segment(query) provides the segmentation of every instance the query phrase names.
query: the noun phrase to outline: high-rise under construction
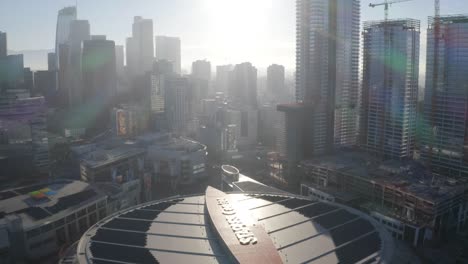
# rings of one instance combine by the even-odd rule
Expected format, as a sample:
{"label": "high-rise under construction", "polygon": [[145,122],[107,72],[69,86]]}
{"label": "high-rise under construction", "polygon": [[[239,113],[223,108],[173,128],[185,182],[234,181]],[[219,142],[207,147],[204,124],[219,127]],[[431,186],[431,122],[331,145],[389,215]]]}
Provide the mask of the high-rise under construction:
{"label": "high-rise under construction", "polygon": [[361,101],[360,136],[361,143],[369,152],[395,159],[412,158],[415,142],[416,117],[418,89],[419,61],[420,20],[405,19],[403,20],[393,20],[370,22],[364,23],[363,42],[363,72]]}
{"label": "high-rise under construction", "polygon": [[468,73],[468,15],[457,15],[455,16],[445,16],[433,18],[429,18],[427,34],[427,59],[424,115],[421,125],[422,136],[421,141],[421,159],[435,172],[453,176],[468,176]]}

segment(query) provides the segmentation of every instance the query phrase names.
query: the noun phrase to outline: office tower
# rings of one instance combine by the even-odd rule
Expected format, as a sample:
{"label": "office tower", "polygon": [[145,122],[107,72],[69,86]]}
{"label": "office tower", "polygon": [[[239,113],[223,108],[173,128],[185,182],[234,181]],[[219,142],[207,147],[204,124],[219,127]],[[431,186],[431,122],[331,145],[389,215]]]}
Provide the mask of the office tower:
{"label": "office tower", "polygon": [[34,89],[34,86],[33,73],[29,67],[25,68],[23,68],[24,82],[22,86],[22,88],[32,93]]}
{"label": "office tower", "polygon": [[83,98],[85,102],[96,101],[104,105],[108,104],[110,100],[116,93],[116,68],[115,45],[114,41],[98,39],[86,40],[83,43],[82,64],[83,82]]}
{"label": "office tower", "polygon": [[192,76],[198,79],[209,81],[211,81],[211,64],[209,61],[205,60],[197,60],[192,63]]}
{"label": "office tower", "polygon": [[281,104],[277,106],[277,110],[279,113],[277,121],[278,123],[278,127],[276,133],[276,149],[279,156],[278,163],[280,162],[282,170],[275,177],[279,178],[292,185],[297,184],[300,182],[296,169],[298,163],[302,161],[305,157],[305,145],[307,139],[305,121],[309,109],[300,104]]}
{"label": "office tower", "polygon": [[216,73],[215,88],[217,92],[220,92],[227,93],[229,88],[231,72],[233,68],[233,65],[222,65],[216,67]]}
{"label": "office tower", "polygon": [[242,107],[249,107],[252,109],[257,109],[257,69],[250,64],[252,63],[246,62],[245,63],[239,64],[235,66],[231,74],[231,80],[229,88],[228,94],[232,101]]}
{"label": "office tower", "polygon": [[56,29],[55,51],[56,57],[56,65],[60,68],[60,55],[62,54],[60,51],[60,45],[67,43],[69,39],[70,31],[70,25],[72,21],[77,19],[77,11],[76,7],[68,7],[61,9],[58,13]]}
{"label": "office tower", "polygon": [[165,82],[166,78],[164,75],[156,74],[150,74],[150,95],[151,101],[150,106],[152,115],[157,115],[161,114],[165,112]]}
{"label": "office tower", "polygon": [[124,70],[124,47],[121,45],[115,45],[115,51],[116,65],[116,69],[117,75],[121,76],[123,74]]}
{"label": "office tower", "polygon": [[58,93],[57,95],[57,72],[49,70],[47,71],[38,71],[34,72],[34,95],[37,96],[42,95],[45,99],[48,106],[56,106]]}
{"label": "office tower", "polygon": [[81,61],[82,57],[82,49],[83,41],[90,40],[90,26],[88,20],[73,20],[70,25],[70,32],[68,44],[69,46],[69,56],[67,68],[66,79],[66,88],[68,89],[69,101],[70,106],[77,106],[81,104],[83,99],[83,86]]}
{"label": "office tower", "polygon": [[468,176],[468,116],[467,112],[468,104],[468,55],[468,16],[464,16],[444,16],[439,19],[440,30],[439,35],[435,37],[435,18],[430,18],[428,23],[427,44],[426,81],[424,114],[421,144],[421,158],[435,172],[450,176]]}
{"label": "office tower", "polygon": [[263,146],[269,147],[270,149],[274,149],[276,145],[276,138],[278,131],[280,122],[281,114],[277,110],[276,105],[272,104],[264,104],[259,106],[258,116],[258,138],[259,142],[261,142]]}
{"label": "office tower", "polygon": [[138,56],[138,60],[140,64],[141,70],[145,72],[151,70],[152,65],[154,57],[153,29],[153,21],[150,19],[144,19],[138,16],[134,18],[133,31],[132,29],[133,38],[137,40],[137,48],[139,52]]}
{"label": "office tower", "polygon": [[297,101],[307,106],[311,106],[308,110],[306,124],[310,124],[309,131],[304,134],[308,142],[304,152],[308,155],[314,155],[330,151],[335,147],[347,146],[355,144],[357,131],[357,117],[359,54],[360,0],[296,0],[296,7],[297,11],[296,24],[296,95]]}
{"label": "office tower", "polygon": [[200,104],[201,100],[207,98],[210,92],[211,70],[211,65],[209,61],[203,60],[198,60],[192,63],[192,74],[191,72],[192,81],[195,85],[196,101],[198,111],[201,109]]}
{"label": "office tower", "polygon": [[137,74],[138,66],[138,55],[137,44],[134,38],[130,37],[126,39],[126,51],[125,49],[126,55],[126,70],[127,74],[131,77],[136,75]]}
{"label": "office tower", "polygon": [[285,70],[284,66],[275,64],[271,65],[267,68],[267,93],[270,98],[275,101],[285,101],[287,96],[287,93],[285,85]]}
{"label": "office tower", "polygon": [[153,63],[153,73],[157,74],[170,75],[174,74],[174,68],[172,63],[166,60],[158,60]]}
{"label": "office tower", "polygon": [[174,66],[174,70],[177,74],[181,74],[181,42],[179,38],[175,37],[160,36],[156,36],[156,60],[166,60],[172,62]]}
{"label": "office tower", "polygon": [[59,104],[62,108],[69,107],[70,103],[69,102],[69,90],[67,86],[67,78],[69,63],[69,56],[68,56],[70,48],[69,44],[61,44],[59,47],[59,53],[57,56],[59,61],[58,65],[61,65],[58,70],[57,74],[58,86],[58,100]]}
{"label": "office tower", "polygon": [[88,133],[96,133],[104,130],[109,119],[109,114],[113,104],[113,100],[116,94],[117,78],[116,70],[115,47],[114,41],[98,39],[86,40],[83,43],[82,64],[83,84],[83,102],[86,106],[97,108],[92,121],[86,126]]}
{"label": "office tower", "polygon": [[418,91],[420,28],[420,21],[409,19],[405,20],[395,20],[371,22],[364,23],[363,42],[364,58],[362,88],[360,137],[361,143],[369,152],[395,159],[412,158],[414,149],[415,140],[416,118]]}
{"label": "office tower", "polygon": [[144,19],[139,16],[135,16],[134,21],[132,27],[132,37],[126,39],[126,45],[127,71],[132,78],[136,75],[142,75],[151,70],[154,58],[153,30],[153,23],[151,19]]}
{"label": "office tower", "polygon": [[48,53],[48,70],[51,71],[57,71],[58,67],[57,66],[57,57],[56,53],[52,52]]}
{"label": "office tower", "polygon": [[7,55],[7,33],[5,32],[1,32],[0,30],[0,57],[6,57]]}
{"label": "office tower", "polygon": [[166,96],[165,92],[168,85],[168,79],[173,76],[172,64],[167,61],[163,60],[153,62],[153,70],[135,78],[133,89],[132,96],[137,98],[134,101],[144,106],[146,116],[150,119],[151,128],[156,131],[167,131],[168,125],[166,114]]}
{"label": "office tower", "polygon": [[0,57],[0,88],[5,89],[14,89],[23,88],[19,86],[24,85],[24,62],[22,53],[17,55],[8,55],[4,57]]}
{"label": "office tower", "polygon": [[193,115],[192,84],[189,78],[185,77],[172,76],[166,79],[165,96],[165,107],[167,120],[168,120],[170,129],[174,132],[178,134],[185,134],[189,128],[189,123],[193,121]]}
{"label": "office tower", "polygon": [[240,150],[251,150],[257,145],[258,141],[258,110],[249,108],[231,107],[232,106],[226,107],[224,103],[221,107],[222,107],[222,121],[225,126],[232,124],[236,126],[232,129],[235,133],[236,144]]}

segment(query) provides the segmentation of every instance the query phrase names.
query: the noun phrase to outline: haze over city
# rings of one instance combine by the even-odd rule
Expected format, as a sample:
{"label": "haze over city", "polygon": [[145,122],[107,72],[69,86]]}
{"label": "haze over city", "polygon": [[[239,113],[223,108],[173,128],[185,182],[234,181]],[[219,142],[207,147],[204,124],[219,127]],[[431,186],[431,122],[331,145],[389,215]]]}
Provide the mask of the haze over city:
{"label": "haze over city", "polygon": [[468,263],[468,0],[449,0],[0,0],[0,264],[83,264],[162,263],[219,264],[342,263],[391,264],[409,263],[450,264]]}
{"label": "haze over city", "polygon": [[[295,65],[295,57],[290,55],[295,52],[295,2],[291,0],[192,0],[139,0],[129,6],[127,0],[78,0],[78,18],[90,20],[92,34],[105,34],[117,44],[124,45],[126,36],[131,32],[131,22],[135,14],[154,20],[154,34],[159,35],[179,36],[182,40],[182,66],[187,73],[193,60],[206,58],[216,65],[250,61],[256,65],[264,75],[267,66],[272,63],[278,63],[286,66],[287,72],[293,73]],[[45,69],[47,65],[41,59],[54,45],[56,11],[63,7],[75,4],[75,0],[46,0],[40,1],[20,0],[2,0],[0,12],[0,23],[5,31],[16,32],[9,35],[9,49],[16,51],[47,50],[40,52],[26,52],[25,59],[26,65],[35,69]],[[391,11],[390,18],[412,17],[422,21],[422,37],[424,39],[428,16],[433,16],[433,8],[426,4],[428,0],[414,0],[414,1],[390,7]],[[383,18],[383,8],[371,8],[367,5],[374,1],[362,0],[361,5],[362,21],[371,20],[379,20]],[[466,5],[461,0],[445,0],[441,12],[453,14],[468,12]],[[425,43],[421,44],[421,65],[425,58]],[[424,67],[420,67],[423,74]]]}

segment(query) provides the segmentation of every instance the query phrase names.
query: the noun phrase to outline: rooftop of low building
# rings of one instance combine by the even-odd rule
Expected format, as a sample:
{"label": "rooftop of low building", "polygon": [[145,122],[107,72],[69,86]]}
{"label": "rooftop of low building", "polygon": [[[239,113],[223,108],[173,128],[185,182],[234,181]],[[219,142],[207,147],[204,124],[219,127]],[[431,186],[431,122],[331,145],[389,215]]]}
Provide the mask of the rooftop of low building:
{"label": "rooftop of low building", "polygon": [[70,210],[75,210],[93,200],[96,200],[105,195],[102,192],[86,183],[81,181],[65,180],[60,180],[56,181],[24,186],[12,189],[4,190],[0,191],[0,220],[13,216],[21,218],[24,229],[36,225],[40,222],[45,222],[52,221],[52,217],[59,214],[67,214]]}
{"label": "rooftop of low building", "polygon": [[417,161],[411,160],[393,160],[389,159],[385,160],[379,158],[366,152],[354,150],[344,150],[331,155],[323,156],[313,159],[304,161],[301,163],[303,167],[312,166],[324,168],[357,177],[390,188],[396,189],[402,192],[408,193],[426,201],[434,203],[440,202],[463,193],[468,187],[467,181],[463,179],[457,179],[433,173],[426,167]]}

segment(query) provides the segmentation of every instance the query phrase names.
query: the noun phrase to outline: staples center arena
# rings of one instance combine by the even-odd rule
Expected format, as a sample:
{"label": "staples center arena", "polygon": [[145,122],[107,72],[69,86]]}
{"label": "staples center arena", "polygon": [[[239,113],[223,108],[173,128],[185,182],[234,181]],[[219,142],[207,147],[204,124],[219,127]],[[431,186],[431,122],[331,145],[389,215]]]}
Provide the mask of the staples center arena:
{"label": "staples center arena", "polygon": [[390,263],[393,253],[393,239],[376,221],[356,210],[332,203],[314,201],[290,194],[256,193],[225,193],[209,186],[204,195],[169,198],[140,205],[103,219],[85,233],[79,242],[75,261],[79,263],[210,263]]}

